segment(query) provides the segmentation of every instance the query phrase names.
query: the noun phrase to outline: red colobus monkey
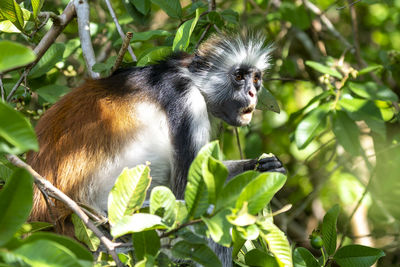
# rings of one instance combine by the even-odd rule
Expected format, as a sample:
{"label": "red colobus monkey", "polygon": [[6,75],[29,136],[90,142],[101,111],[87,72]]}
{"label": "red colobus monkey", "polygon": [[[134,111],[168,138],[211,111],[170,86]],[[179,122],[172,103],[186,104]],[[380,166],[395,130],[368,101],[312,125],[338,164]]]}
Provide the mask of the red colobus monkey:
{"label": "red colobus monkey", "polygon": [[[202,146],[210,141],[212,121],[221,120],[233,126],[243,126],[249,124],[257,102],[257,93],[261,88],[262,72],[270,67],[270,48],[263,48],[264,39],[259,37],[230,36],[226,35],[214,35],[202,44],[193,55],[180,52],[172,55],[155,65],[118,70],[108,78],[88,81],[65,96],[48,110],[39,121],[36,127],[40,150],[28,154],[27,161],[35,170],[76,201],[106,213],[108,195],[123,167],[133,167],[147,161],[151,162],[152,187],[159,185],[170,186],[178,199],[183,199],[189,166]],[[246,170],[254,169],[257,163],[259,171],[272,171],[285,172],[281,162],[275,157],[260,160],[225,161],[231,177]],[[31,219],[48,221],[52,220],[43,197],[36,189]],[[64,218],[71,213],[66,207],[57,202],[56,219]]]}

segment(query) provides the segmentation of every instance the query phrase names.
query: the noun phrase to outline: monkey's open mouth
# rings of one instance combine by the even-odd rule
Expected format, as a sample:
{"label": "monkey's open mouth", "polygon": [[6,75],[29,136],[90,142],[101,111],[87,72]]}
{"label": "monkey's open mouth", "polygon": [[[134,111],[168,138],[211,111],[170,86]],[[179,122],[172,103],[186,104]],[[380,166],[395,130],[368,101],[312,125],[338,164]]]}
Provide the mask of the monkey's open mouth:
{"label": "monkey's open mouth", "polygon": [[251,114],[253,112],[254,108],[253,106],[249,106],[249,107],[242,109],[241,114]]}
{"label": "monkey's open mouth", "polygon": [[241,119],[243,125],[244,125],[248,124],[251,120],[252,118],[252,114],[255,108],[255,105],[250,105],[250,106],[243,108],[240,110],[239,115]]}
{"label": "monkey's open mouth", "polygon": [[251,105],[247,107],[241,109],[240,112],[241,115],[252,114],[253,110],[254,112],[255,106],[253,105]]}

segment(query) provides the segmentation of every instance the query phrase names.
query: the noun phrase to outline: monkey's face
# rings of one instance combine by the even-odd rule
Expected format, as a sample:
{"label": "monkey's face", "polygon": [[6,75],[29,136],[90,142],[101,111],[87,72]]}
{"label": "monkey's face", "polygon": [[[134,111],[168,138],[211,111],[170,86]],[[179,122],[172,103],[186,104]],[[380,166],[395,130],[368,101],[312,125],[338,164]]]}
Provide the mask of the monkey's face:
{"label": "monkey's face", "polygon": [[257,103],[257,94],[261,87],[261,71],[254,67],[242,66],[236,66],[228,74],[227,81],[219,93],[218,101],[213,101],[209,102],[209,108],[212,114],[233,126],[244,126],[250,123],[254,111]]}

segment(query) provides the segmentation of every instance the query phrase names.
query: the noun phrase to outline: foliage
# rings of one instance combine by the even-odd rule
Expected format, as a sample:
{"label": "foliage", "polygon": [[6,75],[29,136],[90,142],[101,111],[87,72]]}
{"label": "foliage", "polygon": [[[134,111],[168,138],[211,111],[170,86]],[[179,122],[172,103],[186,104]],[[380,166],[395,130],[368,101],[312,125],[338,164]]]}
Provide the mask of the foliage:
{"label": "foliage", "polygon": [[[134,63],[128,53],[124,56],[123,66],[143,66],[154,63],[175,50],[193,51],[203,39],[220,30],[236,31],[242,27],[253,29],[266,35],[275,48],[272,69],[267,73],[259,105],[251,126],[237,131],[246,158],[256,158],[265,151],[271,151],[281,159],[288,171],[288,177],[277,174],[244,173],[226,182],[226,171],[220,161],[222,154],[231,160],[240,156],[233,127],[224,125],[218,137],[222,152],[214,142],[204,148],[191,167],[184,202],[177,200],[167,187],[156,187],[148,193],[150,167],[140,166],[122,173],[109,199],[111,232],[115,237],[129,234],[134,254],[119,254],[122,261],[131,266],[173,264],[170,257],[193,260],[205,266],[218,266],[219,261],[208,246],[206,236],[224,246],[232,246],[235,264],[242,266],[295,266],[325,266],[334,262],[340,266],[369,266],[378,260],[378,266],[398,266],[400,209],[397,202],[400,196],[399,164],[400,24],[399,18],[400,1],[337,1],[241,0],[219,1],[215,10],[210,10],[207,1],[113,0],[112,4],[124,31],[134,31],[131,46],[138,60]],[[3,154],[22,155],[29,150],[38,150],[38,145],[29,120],[34,126],[44,111],[84,78],[86,73],[76,20],[69,23],[60,36],[34,66],[27,65],[38,60],[33,50],[53,25],[52,18],[67,6],[68,0],[58,2],[35,0],[1,0],[0,5],[0,85],[2,100],[10,96],[8,103],[0,101],[0,208],[0,265],[59,265],[88,266],[95,262],[99,265],[113,264],[107,254],[102,252],[95,261],[89,251],[73,239],[39,231],[52,226],[26,222],[31,206],[32,180],[29,174],[14,167],[4,158]],[[109,76],[122,41],[104,3],[91,1],[90,30],[97,61],[92,70]],[[75,216],[76,237],[92,251],[97,250],[100,240]],[[310,225],[317,228],[316,219],[322,220],[321,226],[310,235],[313,248],[306,241]],[[357,244],[364,241],[356,236],[365,235],[376,248]],[[280,209],[289,203],[294,208],[284,213],[270,211]],[[21,86],[18,82],[26,65],[29,71]],[[173,244],[166,248],[161,247],[165,240]],[[282,113],[275,114],[266,110],[279,111],[279,105]],[[361,228],[362,224],[368,225],[367,230]],[[144,201],[146,194],[150,197],[148,202]],[[297,247],[292,252],[290,244]]]}

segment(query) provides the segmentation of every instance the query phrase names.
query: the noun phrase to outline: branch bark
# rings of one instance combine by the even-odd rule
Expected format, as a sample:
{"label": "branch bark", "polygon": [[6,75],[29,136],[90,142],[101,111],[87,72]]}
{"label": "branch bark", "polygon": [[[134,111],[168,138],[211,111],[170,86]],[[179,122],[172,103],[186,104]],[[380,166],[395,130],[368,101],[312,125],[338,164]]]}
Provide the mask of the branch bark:
{"label": "branch bark", "polygon": [[87,69],[89,75],[92,79],[96,79],[100,78],[100,75],[92,70],[93,66],[96,62],[95,56],[91,40],[90,31],[90,24],[89,15],[90,11],[89,4],[87,0],[74,0],[74,4],[77,16],[78,26],[79,35],[81,43],[83,57],[85,61]]}
{"label": "branch bark", "polygon": [[[119,23],[113,8],[109,0],[103,0],[105,1],[111,15],[116,26],[117,30],[119,33],[122,39],[126,38],[125,37],[125,34],[122,29]],[[128,47],[128,52],[129,52],[131,56],[133,61],[137,61],[137,59],[130,45]]]}
{"label": "branch bark", "polygon": [[124,266],[119,259],[115,251],[115,249],[118,245],[114,243],[105,236],[94,224],[89,218],[86,214],[78,205],[78,204],[54,186],[48,181],[39,174],[29,165],[24,162],[15,155],[6,155],[6,158],[14,165],[18,167],[26,169],[33,177],[36,185],[50,196],[62,202],[76,214],[95,235],[99,238],[106,248],[108,252],[112,257],[118,266]]}
{"label": "branch bark", "polygon": [[118,68],[121,63],[123,59],[123,57],[129,47],[130,41],[133,35],[132,32],[127,32],[122,45],[119,52],[114,65],[111,71],[112,74]]}
{"label": "branch bark", "polygon": [[60,34],[66,26],[73,18],[75,15],[75,8],[71,0],[60,16],[58,21],[54,21],[52,26],[50,29],[41,40],[34,50],[37,56],[36,60],[32,63],[28,65],[11,91],[7,97],[6,101],[10,101],[15,92],[25,78],[26,78],[30,71],[37,63],[42,57],[48,49],[55,41]]}

